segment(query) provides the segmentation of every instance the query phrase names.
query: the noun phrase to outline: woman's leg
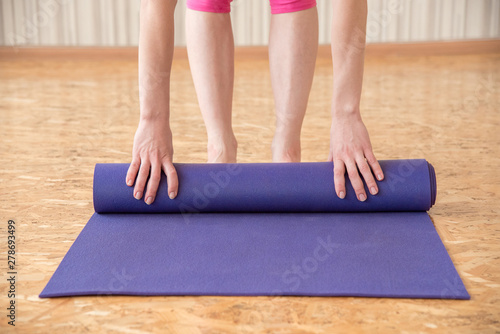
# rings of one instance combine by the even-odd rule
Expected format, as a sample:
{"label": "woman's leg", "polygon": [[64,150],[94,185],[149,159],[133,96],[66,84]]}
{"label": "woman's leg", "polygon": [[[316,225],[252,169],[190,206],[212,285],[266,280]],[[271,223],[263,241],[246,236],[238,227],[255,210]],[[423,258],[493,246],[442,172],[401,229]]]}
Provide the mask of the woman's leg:
{"label": "woman's leg", "polygon": [[221,13],[205,12],[187,9],[186,18],[186,27],[187,47],[190,67],[200,107],[207,131],[208,141],[207,149],[208,155],[208,162],[236,162],[237,144],[232,128],[231,118],[234,74],[234,43],[229,13]]}
{"label": "woman's leg", "polygon": [[272,15],[269,45],[269,55],[272,86],[275,100],[276,118],[276,130],[272,145],[272,154],[274,162],[297,162],[301,160],[300,137],[302,124],[306,109],[313,78],[318,45],[318,16],[316,6],[305,10]]}

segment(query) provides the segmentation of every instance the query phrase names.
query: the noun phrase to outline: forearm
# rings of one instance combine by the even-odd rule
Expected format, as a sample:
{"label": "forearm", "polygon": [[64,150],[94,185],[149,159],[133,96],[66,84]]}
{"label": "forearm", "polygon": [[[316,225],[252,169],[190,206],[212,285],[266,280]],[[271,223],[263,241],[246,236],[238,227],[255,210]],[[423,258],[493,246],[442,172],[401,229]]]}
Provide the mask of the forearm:
{"label": "forearm", "polygon": [[155,1],[151,0],[141,0],[140,17],[139,60],[139,82],[140,112],[141,120],[165,121],[168,125],[169,114],[170,88],[170,74],[173,55],[174,41],[174,12],[176,1],[172,0]]}
{"label": "forearm", "polygon": [[347,115],[352,116],[360,116],[359,107],[362,87],[364,64],[364,58],[366,30],[367,6],[366,0],[333,0],[333,12],[331,36],[332,42],[333,84],[332,111],[332,116],[336,118]]}

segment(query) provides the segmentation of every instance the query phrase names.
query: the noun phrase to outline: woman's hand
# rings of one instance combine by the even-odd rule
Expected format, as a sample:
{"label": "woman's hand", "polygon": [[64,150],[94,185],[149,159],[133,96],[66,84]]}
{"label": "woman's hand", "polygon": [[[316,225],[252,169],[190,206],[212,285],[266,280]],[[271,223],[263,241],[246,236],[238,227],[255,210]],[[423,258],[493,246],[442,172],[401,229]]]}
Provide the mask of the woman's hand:
{"label": "woman's hand", "polygon": [[345,180],[345,176],[346,170],[357,197],[361,201],[365,201],[367,196],[361,175],[366,183],[369,190],[372,195],[377,194],[378,190],[377,184],[375,178],[380,181],[385,177],[380,166],[373,153],[368,132],[362,120],[359,112],[352,113],[344,113],[340,116],[334,116],[332,121],[329,160],[334,162],[334,178],[335,190],[339,198],[343,199],[346,195]]}
{"label": "woman's hand", "polygon": [[[170,199],[175,198],[178,192],[178,179],[177,174],[172,162],[173,154],[172,136],[168,121],[148,120],[141,120],[135,135],[133,148],[132,159],[126,178],[126,182],[128,186],[133,186],[135,180],[134,193],[134,197],[139,200],[143,197],[147,205],[152,204],[155,199],[161,177],[162,169],[167,176],[168,192]],[[145,188],[147,181],[147,188]]]}

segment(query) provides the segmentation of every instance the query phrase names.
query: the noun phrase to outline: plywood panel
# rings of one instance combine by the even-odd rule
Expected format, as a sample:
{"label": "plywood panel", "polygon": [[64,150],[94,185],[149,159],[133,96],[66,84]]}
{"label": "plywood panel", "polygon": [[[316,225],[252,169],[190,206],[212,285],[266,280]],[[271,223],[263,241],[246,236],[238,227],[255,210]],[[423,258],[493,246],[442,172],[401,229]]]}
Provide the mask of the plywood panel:
{"label": "plywood panel", "polygon": [[[0,171],[0,240],[6,240],[7,219],[16,221],[19,255],[18,306],[17,331],[24,333],[122,332],[131,333],[305,333],[362,332],[399,333],[403,332],[434,333],[440,332],[499,333],[500,263],[500,186],[500,133],[500,52],[481,54],[431,56],[436,46],[393,56],[382,56],[395,51],[368,52],[362,101],[362,112],[378,159],[426,158],[436,167],[438,181],[438,202],[429,212],[444,243],[472,297],[469,301],[360,298],[257,297],[160,297],[98,296],[39,300],[38,295],[92,213],[92,178],[94,163],[129,162],[139,111],[136,51],[127,53],[122,50],[65,52],[49,50],[42,55],[0,52],[0,128],[1,138]],[[239,162],[270,162],[270,147],[274,128],[273,101],[265,48],[236,50],[237,74],[232,122],[239,141]],[[177,50],[172,73],[172,124],[176,162],[205,162],[206,136],[184,50]],[[309,105],[302,133],[303,161],[325,161],[328,156],[332,70],[327,48],[320,51]],[[4,305],[7,284],[0,284],[0,293]],[[0,324],[0,333],[9,332],[5,318]],[[2,257],[0,268],[5,274],[6,260]]]}

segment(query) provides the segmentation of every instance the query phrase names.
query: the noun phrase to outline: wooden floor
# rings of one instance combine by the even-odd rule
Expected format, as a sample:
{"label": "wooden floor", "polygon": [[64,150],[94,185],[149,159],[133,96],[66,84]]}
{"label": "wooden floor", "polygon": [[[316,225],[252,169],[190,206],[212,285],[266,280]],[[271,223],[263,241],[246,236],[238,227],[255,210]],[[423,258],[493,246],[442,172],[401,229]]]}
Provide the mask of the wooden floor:
{"label": "wooden floor", "polygon": [[[249,297],[88,297],[39,299],[38,295],[93,212],[92,199],[93,168],[96,163],[129,162],[138,115],[137,63],[133,52],[83,52],[80,57],[73,52],[24,53],[0,52],[0,265],[2,280],[0,284],[0,332],[13,329],[7,326],[6,237],[8,219],[15,220],[18,253],[17,310],[16,329],[21,333],[148,333],[243,333],[424,332],[433,333],[454,332],[500,333],[500,52],[483,54],[424,56],[417,55],[385,56],[380,52],[367,56],[362,111],[378,159],[426,158],[436,167],[438,181],[438,202],[429,212],[444,243],[472,298],[467,301],[359,298]],[[239,144],[239,162],[269,162],[274,118],[268,64],[260,50],[244,49],[237,53],[234,110],[234,125]],[[172,100],[172,119],[176,162],[205,162],[206,137],[184,51],[178,50],[173,69]],[[302,139],[304,161],[324,161],[328,155],[332,70],[324,49],[318,62]]]}

